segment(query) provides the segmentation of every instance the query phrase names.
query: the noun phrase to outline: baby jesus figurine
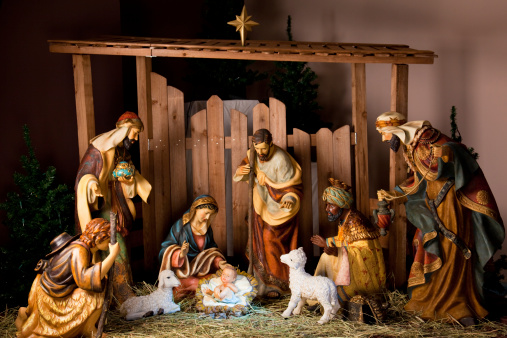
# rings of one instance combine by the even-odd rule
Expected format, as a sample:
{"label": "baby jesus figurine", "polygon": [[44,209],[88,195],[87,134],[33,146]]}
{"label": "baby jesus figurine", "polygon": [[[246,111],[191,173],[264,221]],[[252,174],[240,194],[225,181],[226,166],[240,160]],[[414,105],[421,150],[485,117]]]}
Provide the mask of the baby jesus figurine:
{"label": "baby jesus figurine", "polygon": [[206,294],[214,297],[218,301],[226,303],[237,303],[239,300],[235,294],[239,289],[234,283],[237,278],[237,271],[232,265],[228,264],[224,266],[220,280],[221,284],[215,287],[213,291],[210,289],[206,289],[205,292]]}

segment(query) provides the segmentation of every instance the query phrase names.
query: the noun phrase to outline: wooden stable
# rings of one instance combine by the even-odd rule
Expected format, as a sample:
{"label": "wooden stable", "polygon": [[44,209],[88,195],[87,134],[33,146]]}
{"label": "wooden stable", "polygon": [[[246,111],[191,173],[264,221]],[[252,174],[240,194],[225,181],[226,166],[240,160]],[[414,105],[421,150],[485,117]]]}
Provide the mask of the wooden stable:
{"label": "wooden stable", "polygon": [[[246,155],[249,142],[247,115],[235,109],[230,110],[230,121],[225,124],[224,102],[217,96],[212,96],[207,102],[206,107],[189,118],[190,135],[185,135],[185,117],[183,92],[167,85],[167,79],[158,74],[151,72],[152,125],[144,126],[153,130],[153,137],[149,142],[149,148],[153,158],[149,159],[153,172],[153,182],[152,199],[146,207],[151,213],[149,227],[143,227],[143,236],[149,242],[157,245],[145,246],[145,257],[151,257],[148,263],[157,265],[156,260],[160,243],[164,240],[171,226],[188,208],[188,201],[202,194],[211,194],[217,200],[220,210],[213,224],[213,233],[219,248],[230,256],[243,254],[246,246],[248,233],[245,221],[248,209],[248,185],[244,182],[232,182],[233,173]],[[351,134],[349,125],[332,132],[326,127],[311,135],[295,128],[289,136],[286,129],[286,117],[285,104],[271,97],[268,106],[260,102],[252,109],[252,130],[266,128],[272,132],[274,143],[284,149],[290,148],[298,162],[302,165],[303,195],[300,214],[299,241],[309,256],[313,256],[313,246],[309,239],[316,232],[328,237],[336,235],[336,227],[329,224],[325,210],[325,203],[320,198],[318,206],[320,229],[315,229],[313,222],[311,155],[313,146],[315,148],[319,191],[328,186],[327,177],[339,177],[350,185],[352,178],[351,153]],[[231,203],[227,203],[226,194],[231,194]],[[227,160],[226,150],[230,150],[230,161]],[[227,180],[231,189],[227,191]],[[230,175],[227,179],[227,169]]]}
{"label": "wooden stable", "polygon": [[[398,45],[281,41],[247,41],[245,46],[234,40],[169,39],[129,37],[106,37],[101,39],[81,40],[49,40],[50,52],[72,54],[74,71],[79,150],[82,157],[90,140],[95,134],[95,119],[93,103],[91,68],[91,55],[135,56],[137,72],[138,112],[145,125],[150,126],[140,136],[141,172],[155,186],[164,188],[154,190],[154,201],[148,205],[143,206],[144,261],[146,269],[154,269],[157,264],[155,258],[159,242],[154,242],[164,228],[155,224],[156,219],[162,220],[165,216],[156,216],[171,209],[176,217],[182,206],[165,205],[163,201],[168,189],[180,189],[172,185],[182,183],[177,180],[163,180],[157,173],[162,168],[172,168],[176,163],[169,158],[179,158],[184,151],[183,146],[170,150],[169,156],[161,156],[153,145],[156,140],[184,140],[184,129],[174,133],[156,130],[159,125],[157,118],[167,118],[155,113],[157,106],[153,101],[154,90],[151,57],[205,58],[274,61],[288,61],[346,63],[351,64],[352,82],[352,136],[354,148],[355,174],[355,192],[357,208],[365,214],[370,214],[372,202],[369,191],[366,96],[366,63],[382,63],[391,64],[391,110],[407,115],[408,97],[408,64],[432,64],[436,55],[431,51],[413,49],[406,45]],[[402,286],[406,280],[406,219],[403,205],[394,205],[397,214],[389,235],[389,255],[388,264],[394,276],[396,286]],[[391,154],[390,177],[390,190],[406,178],[405,164],[401,154]],[[218,147],[208,148],[209,175],[221,175],[220,163],[212,160],[219,159],[227,141],[223,139],[218,142]],[[222,127],[219,119],[208,118],[208,125],[202,131],[215,140]],[[178,94],[175,99],[168,100],[168,110],[171,115],[173,105],[182,105],[183,97]],[[219,102],[212,98],[208,104],[208,112],[220,111]],[[209,191],[215,197],[225,192],[210,182]],[[293,132],[292,142],[300,141],[299,132]],[[318,175],[333,176],[334,172],[326,172],[321,168]],[[180,124],[185,122],[176,118],[168,126]],[[291,139],[286,135],[279,142],[289,144]],[[270,104],[270,109],[278,109]],[[165,138],[156,138],[158,134]]]}

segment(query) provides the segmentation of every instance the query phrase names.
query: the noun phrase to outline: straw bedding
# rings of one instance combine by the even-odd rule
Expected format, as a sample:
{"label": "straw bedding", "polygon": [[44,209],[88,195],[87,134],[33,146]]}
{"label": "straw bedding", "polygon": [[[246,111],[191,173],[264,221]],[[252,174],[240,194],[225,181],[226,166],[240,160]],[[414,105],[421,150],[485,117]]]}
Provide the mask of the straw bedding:
{"label": "straw bedding", "polygon": [[[196,299],[185,298],[180,302],[181,312],[167,315],[155,316],[131,322],[122,319],[117,311],[113,310],[108,313],[108,320],[104,330],[108,337],[262,337],[423,337],[507,337],[507,325],[497,322],[483,321],[472,327],[465,328],[457,322],[449,324],[436,321],[426,322],[416,316],[407,313],[402,309],[408,299],[405,294],[396,291],[383,294],[389,304],[386,320],[382,323],[371,325],[347,321],[337,317],[324,325],[318,325],[317,322],[321,315],[318,311],[313,313],[304,307],[302,315],[285,319],[281,317],[281,313],[285,310],[289,301],[289,297],[285,297],[275,301],[271,300],[254,299],[245,316],[218,320],[199,313],[196,309]],[[17,314],[17,309],[7,309],[0,314],[0,337],[15,337],[16,330],[13,324]],[[152,292],[156,286],[142,283],[134,290],[139,294],[147,294]]]}

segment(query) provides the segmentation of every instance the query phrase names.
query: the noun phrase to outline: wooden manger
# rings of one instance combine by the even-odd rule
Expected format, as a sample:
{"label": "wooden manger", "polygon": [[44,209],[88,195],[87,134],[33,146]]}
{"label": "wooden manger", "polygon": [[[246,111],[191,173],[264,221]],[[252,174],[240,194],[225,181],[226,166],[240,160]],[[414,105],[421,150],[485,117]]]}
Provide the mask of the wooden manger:
{"label": "wooden manger", "polygon": [[[151,57],[201,58],[342,63],[350,63],[352,75],[352,129],[335,131],[323,130],[313,136],[297,130],[288,136],[280,123],[271,123],[271,115],[277,121],[282,104],[272,98],[269,107],[259,107],[257,126],[269,126],[277,144],[283,147],[294,147],[294,154],[306,172],[310,163],[308,146],[317,145],[317,154],[335,154],[333,139],[342,146],[352,137],[353,141],[355,176],[348,181],[339,170],[344,165],[340,157],[336,156],[318,164],[319,192],[327,185],[322,179],[333,176],[355,184],[356,207],[365,214],[370,214],[371,205],[376,206],[369,193],[366,95],[366,63],[391,63],[391,110],[407,115],[408,99],[408,64],[432,64],[436,56],[433,51],[411,49],[408,45],[280,41],[247,41],[245,46],[234,40],[213,40],[124,37],[107,37],[99,39],[79,40],[49,40],[50,52],[72,54],[75,87],[79,150],[81,157],[87,149],[89,140],[95,135],[95,117],[93,103],[91,68],[91,55],[135,56],[137,72],[138,113],[147,127],[140,136],[141,172],[154,186],[151,203],[143,206],[144,267],[147,272],[158,268],[156,256],[161,239],[173,220],[180,216],[186,206],[186,198],[169,198],[171,194],[183,193],[183,183],[176,168],[187,149],[193,146],[194,136],[189,140],[185,138],[183,120],[173,114],[183,106],[183,94],[172,88],[165,89],[164,80],[152,72]],[[242,132],[238,142],[223,137],[223,124],[220,115],[221,100],[212,96],[205,112],[192,123],[195,136],[207,134],[207,150],[202,145],[191,152],[202,162],[193,165],[193,172],[200,170],[207,173],[193,178],[194,192],[207,192],[220,199],[225,196],[222,180],[224,167],[222,162],[224,150],[231,148],[233,166],[243,156],[247,146],[246,134]],[[403,205],[394,205],[397,214],[389,236],[389,258],[385,260],[394,274],[395,286],[402,286],[406,280],[406,219]],[[240,210],[244,210],[246,201],[238,200],[232,205],[234,217],[234,254],[241,254],[235,250],[244,249],[246,235],[240,229]],[[390,190],[407,178],[403,156],[391,154]],[[220,247],[225,248],[223,218],[225,213],[220,212],[215,223],[215,236]],[[243,131],[244,118],[237,113],[234,120],[235,131]],[[309,238],[309,228],[305,225],[301,232],[301,238]],[[233,195],[241,197],[243,187],[234,187]],[[303,212],[301,224],[307,224],[310,217]],[[319,208],[319,223],[328,222],[321,215],[323,208]],[[165,95],[167,95],[167,114],[163,113],[166,105]],[[307,253],[309,244],[302,240]],[[167,121],[168,130],[163,127]]]}

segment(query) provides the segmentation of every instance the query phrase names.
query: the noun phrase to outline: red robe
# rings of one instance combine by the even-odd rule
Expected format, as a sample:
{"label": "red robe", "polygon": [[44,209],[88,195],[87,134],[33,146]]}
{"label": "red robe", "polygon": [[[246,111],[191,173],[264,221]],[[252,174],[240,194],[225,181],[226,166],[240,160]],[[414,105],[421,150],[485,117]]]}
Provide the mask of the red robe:
{"label": "red robe", "polygon": [[[289,270],[288,266],[280,262],[280,256],[297,248],[298,226],[299,221],[298,216],[302,194],[301,171],[300,167],[288,153],[275,145],[270,159],[264,162],[257,160],[254,170],[256,181],[254,188],[254,210],[252,238],[253,255],[247,254],[252,260],[255,276],[261,285],[259,294],[276,291],[282,294],[290,294],[289,283]],[[290,199],[293,203],[293,209],[280,209],[279,205]],[[248,180],[248,175],[241,176],[235,175],[234,181]],[[241,162],[240,166],[245,165],[248,161],[248,157]],[[259,184],[259,179],[263,181],[264,185]],[[266,286],[265,292],[261,289]]]}

